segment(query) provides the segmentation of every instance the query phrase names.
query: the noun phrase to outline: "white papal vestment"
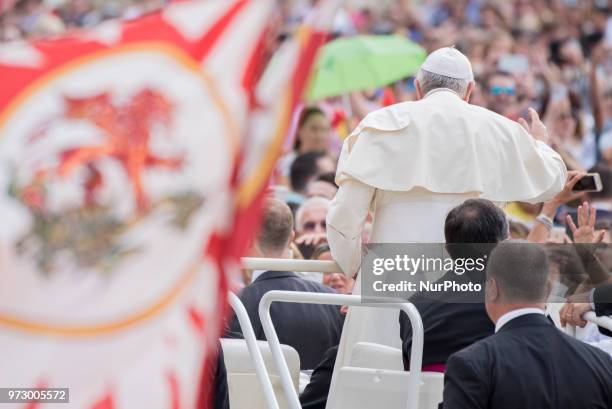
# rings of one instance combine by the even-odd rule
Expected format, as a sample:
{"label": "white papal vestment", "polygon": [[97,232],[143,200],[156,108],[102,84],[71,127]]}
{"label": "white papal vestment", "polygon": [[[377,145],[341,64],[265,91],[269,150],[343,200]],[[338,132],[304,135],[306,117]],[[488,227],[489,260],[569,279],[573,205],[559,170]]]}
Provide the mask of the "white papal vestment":
{"label": "white papal vestment", "polygon": [[[328,241],[334,258],[346,274],[351,275],[358,271],[361,260],[361,232],[369,210],[375,214],[369,243],[444,243],[443,226],[448,211],[469,198],[485,198],[500,204],[510,201],[540,202],[550,199],[563,188],[567,171],[560,156],[545,144],[534,139],[520,124],[480,107],[468,104],[450,90],[438,89],[428,93],[423,100],[398,104],[370,113],[345,140],[338,167],[336,180],[340,188],[331,205],[327,220]],[[398,311],[351,307],[346,319],[335,368],[348,364],[352,347],[358,342],[374,342],[400,348]],[[358,279],[353,294],[360,294]]]}

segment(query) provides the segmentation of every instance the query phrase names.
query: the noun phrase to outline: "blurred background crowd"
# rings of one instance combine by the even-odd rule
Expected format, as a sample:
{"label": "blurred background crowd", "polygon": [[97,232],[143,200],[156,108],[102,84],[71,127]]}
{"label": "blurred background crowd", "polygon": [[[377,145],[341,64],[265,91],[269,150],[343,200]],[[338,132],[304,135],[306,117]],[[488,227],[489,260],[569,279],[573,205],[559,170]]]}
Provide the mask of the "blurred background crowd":
{"label": "blurred background crowd", "polygon": [[[369,2],[350,2],[335,19],[335,36],[362,34],[397,34],[421,45],[429,52],[444,46],[454,45],[468,56],[473,66],[477,87],[470,101],[515,120],[528,117],[526,108],[534,106],[546,125],[554,148],[561,154],[569,170],[600,173],[603,192],[578,195],[565,191],[549,204],[509,203],[505,209],[510,221],[511,238],[564,243],[571,242],[571,234],[565,223],[567,213],[574,214],[577,206],[587,200],[598,209],[597,228],[609,231],[604,240],[610,243],[610,225],[612,205],[612,66],[612,6],[608,1],[536,0],[492,1],[477,0],[437,1],[398,0]],[[334,166],[342,140],[368,112],[387,105],[415,99],[413,78],[407,78],[386,87],[359,92],[306,105],[296,117],[293,143],[280,161],[276,177],[276,193],[296,211],[296,247],[305,258],[329,259],[325,240],[325,215],[328,203],[337,189],[333,182]],[[288,34],[314,2],[286,2],[281,10]],[[550,234],[539,235],[535,219],[541,213],[548,214],[556,222]],[[339,288],[347,288],[343,282]]]}
{"label": "blurred background crowd", "polygon": [[[508,203],[504,209],[509,223],[509,238],[542,243],[594,243],[594,231],[603,231],[603,243],[612,243],[612,0],[346,0],[334,22],[333,38],[360,35],[395,35],[419,45],[428,53],[441,47],[454,46],[469,57],[477,84],[469,103],[482,106],[511,119],[529,119],[528,108],[534,107],[548,130],[551,145],[563,158],[572,178],[587,172],[600,174],[603,189],[599,192],[573,193],[571,183],[549,202],[533,204],[518,202]],[[299,258],[317,260],[332,260],[326,232],[326,216],[338,188],[335,182],[336,166],[344,139],[368,113],[385,106],[415,99],[414,78],[408,77],[382,87],[350,92],[330,98],[310,99],[295,112],[287,144],[273,174],[270,190],[277,200],[265,204],[261,232],[245,256],[271,258]],[[0,0],[0,42],[57,35],[72,29],[92,26],[111,18],[132,19],[161,8],[171,0]],[[276,311],[276,321],[281,320],[281,341],[298,349],[303,369],[314,369],[322,358],[325,376],[312,383],[325,385],[311,395],[324,396],[306,407],[315,408],[324,406],[346,309],[304,309]],[[244,271],[236,287],[245,287],[240,297],[249,312],[259,339],[265,338],[256,311],[262,295],[272,289],[351,293],[356,278],[340,274],[307,273],[271,275],[269,271]],[[296,33],[300,24],[318,2],[314,0],[278,0],[275,18],[280,34],[266,44],[271,54]],[[576,216],[595,207],[598,216],[590,224]],[[575,226],[567,224],[569,214],[588,236],[581,241]],[[368,241],[370,216],[363,231],[363,243]],[[235,319],[228,329],[237,333],[240,328]],[[542,224],[541,215],[552,221],[551,225]],[[612,341],[606,337],[607,351],[612,351]],[[612,265],[609,250],[604,265]],[[284,244],[287,237],[290,243],[288,250]]]}
{"label": "blurred background crowd", "polygon": [[[470,102],[485,107],[512,119],[527,118],[527,107],[534,107],[543,119],[550,134],[553,148],[561,154],[570,170],[599,172],[603,185],[603,192],[587,195],[566,194],[547,208],[545,204],[510,203],[506,208],[513,238],[527,238],[538,215],[545,209],[554,216],[555,224],[551,234],[540,240],[570,242],[570,235],[566,234],[565,215],[587,199],[598,209],[598,228],[610,231],[612,182],[612,3],[607,0],[347,0],[334,22],[333,36],[340,37],[358,34],[399,35],[420,45],[429,52],[443,46],[453,45],[466,54],[472,63],[477,85]],[[326,244],[325,219],[329,202],[335,195],[334,173],[343,139],[367,113],[386,105],[415,99],[413,78],[406,78],[387,86],[306,103],[296,114],[290,140],[278,164],[271,187],[277,197],[288,204],[294,213],[295,222],[294,257],[330,259],[329,249]],[[0,37],[2,41],[53,35],[78,27],[92,26],[108,18],[134,18],[163,6],[168,0],[6,0],[1,3]],[[303,19],[318,0],[279,0],[276,16],[282,32],[268,47],[278,47],[294,34]],[[350,291],[351,280],[339,275],[318,278],[341,292]],[[251,282],[248,273],[244,278],[244,284]],[[609,232],[604,240],[610,241]]]}

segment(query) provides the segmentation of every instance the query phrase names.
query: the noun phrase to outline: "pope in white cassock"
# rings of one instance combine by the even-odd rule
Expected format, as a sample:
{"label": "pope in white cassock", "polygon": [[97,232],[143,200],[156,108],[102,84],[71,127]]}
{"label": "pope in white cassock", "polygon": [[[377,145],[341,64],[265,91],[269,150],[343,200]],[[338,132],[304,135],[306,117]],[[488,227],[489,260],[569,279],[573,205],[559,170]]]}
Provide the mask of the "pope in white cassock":
{"label": "pope in white cassock", "polygon": [[[524,119],[518,123],[486,109],[468,103],[474,84],[471,64],[465,55],[453,48],[441,48],[430,54],[422,65],[415,80],[418,101],[405,102],[377,110],[367,115],[345,141],[339,161],[336,179],[339,189],[331,205],[327,218],[328,240],[333,257],[347,276],[358,272],[361,260],[361,232],[369,211],[374,215],[370,243],[444,243],[443,225],[448,211],[468,198],[486,198],[501,205],[509,201],[541,202],[550,199],[564,187],[567,170],[560,156],[546,144],[548,135],[536,112],[531,109],[531,128]],[[397,311],[358,307],[350,309],[346,319],[335,367],[348,365],[351,350],[356,342],[373,342],[401,348]],[[360,294],[359,279],[353,293]]]}

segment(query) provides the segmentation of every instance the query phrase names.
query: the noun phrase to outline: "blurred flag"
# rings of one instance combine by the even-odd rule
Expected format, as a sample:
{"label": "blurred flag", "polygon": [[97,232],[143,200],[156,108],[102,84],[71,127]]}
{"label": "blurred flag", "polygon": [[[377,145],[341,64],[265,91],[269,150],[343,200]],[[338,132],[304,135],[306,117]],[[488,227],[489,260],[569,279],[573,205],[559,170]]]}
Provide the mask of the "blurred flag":
{"label": "blurred flag", "polygon": [[286,141],[290,137],[289,132],[296,109],[303,99],[305,88],[312,68],[320,48],[328,39],[328,31],[332,25],[335,14],[343,0],[330,0],[320,2],[316,8],[308,15],[295,36],[290,40],[282,44],[269,63],[259,82],[253,89],[253,107],[247,132],[247,139],[242,149],[240,165],[237,170],[235,181],[236,195],[236,212],[235,224],[227,247],[235,257],[240,254],[239,249],[245,248],[257,225],[252,221],[258,218],[263,197],[268,193],[268,182],[282,152]]}
{"label": "blurred flag", "polygon": [[336,131],[336,132],[343,141],[349,133],[350,130],[347,116],[345,110],[341,108],[338,108],[333,111],[333,115],[331,121],[332,126]]}
{"label": "blurred flag", "polygon": [[[203,367],[216,343],[225,307],[226,269],[235,265],[255,227],[270,172],[280,150],[292,111],[299,100],[318,46],[324,41],[323,24],[304,26],[299,37],[277,55],[261,78],[268,59],[266,43],[274,40],[274,5],[272,0],[210,0],[177,2],[161,11],[131,22],[110,21],[87,31],[76,31],[56,40],[0,44],[0,262],[0,386],[70,388],[70,407],[92,409],[207,407],[210,379]],[[67,407],[62,404],[34,403],[6,407]],[[330,1],[319,10],[321,17],[334,12]]]}

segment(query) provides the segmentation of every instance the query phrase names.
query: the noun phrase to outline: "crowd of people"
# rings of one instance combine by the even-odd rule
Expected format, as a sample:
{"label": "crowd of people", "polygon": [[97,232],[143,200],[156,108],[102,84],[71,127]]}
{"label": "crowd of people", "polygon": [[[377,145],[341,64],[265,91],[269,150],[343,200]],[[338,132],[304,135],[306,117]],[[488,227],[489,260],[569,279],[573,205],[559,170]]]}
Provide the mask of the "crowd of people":
{"label": "crowd of people", "polygon": [[[336,21],[336,35],[393,33],[405,36],[425,47],[428,52],[450,44],[467,55],[471,63],[476,86],[468,101],[526,126],[527,130],[540,117],[547,144],[560,155],[568,171],[564,187],[550,199],[535,203],[515,201],[500,206],[481,199],[470,199],[450,212],[445,224],[454,226],[446,236],[446,243],[523,241],[521,246],[500,249],[490,257],[498,268],[488,268],[498,284],[497,296],[509,303],[524,304],[519,315],[545,310],[547,301],[568,299],[561,311],[546,312],[559,325],[577,325],[579,341],[564,339],[545,318],[531,317],[531,330],[509,323],[503,337],[490,338],[507,322],[500,318],[514,310],[494,311],[498,301],[487,299],[480,304],[460,303],[420,303],[413,299],[422,317],[425,331],[423,369],[446,372],[445,407],[533,407],[543,401],[562,399],[576,403],[588,397],[604,406],[610,405],[612,340],[609,333],[582,319],[585,312],[594,310],[601,315],[610,310],[605,298],[610,286],[590,290],[594,283],[610,282],[612,229],[612,83],[608,79],[612,70],[612,7],[605,1],[518,1],[503,2],[485,1],[407,1],[381,2],[377,8],[346,7]],[[330,209],[339,189],[336,166],[344,139],[369,112],[392,104],[418,99],[412,77],[389,86],[307,104],[296,115],[291,144],[278,164],[271,188],[272,197],[265,207],[263,235],[257,239],[249,256],[332,260],[330,249]],[[319,306],[307,311],[293,304],[273,315],[281,342],[294,343],[299,353],[311,360],[313,344],[318,348],[316,366],[309,382],[300,398],[304,408],[324,408],[338,352],[340,324],[327,318],[329,312]],[[570,378],[554,375],[566,369],[553,365],[545,370],[525,365],[523,375],[540,373],[543,379],[556,379],[554,383],[534,381],[526,390],[540,391],[520,403],[504,403],[513,392],[502,384],[489,383],[491,379],[507,379],[521,375],[501,365],[493,366],[491,361],[534,361],[571,355],[576,367],[589,366],[591,370],[578,369],[584,381],[584,395],[562,393]],[[269,236],[267,218],[283,201],[294,212],[295,228],[281,255],[259,251],[257,243]],[[300,289],[291,280],[315,281],[342,294],[351,293],[356,277],[353,270],[340,274],[300,273],[283,272],[291,277],[267,289]],[[595,278],[585,272],[593,267],[580,251],[572,253],[572,245],[598,245],[597,259],[604,274]],[[601,192],[575,192],[574,187],[586,173],[598,173],[603,183]],[[410,363],[411,328],[405,316],[400,318],[401,338],[405,369]],[[265,284],[259,283],[258,272],[245,272],[242,281],[245,296]],[[296,21],[309,10],[305,1],[301,8],[283,8],[285,22]],[[373,215],[369,213],[360,232],[362,244],[369,242]],[[541,344],[542,338],[565,345],[552,351]],[[599,293],[600,304],[585,300],[585,294]],[[295,337],[310,339],[308,348],[290,340]],[[546,288],[549,277],[556,279],[556,289]],[[529,294],[528,301],[515,295],[523,291]],[[527,277],[516,274],[520,269],[531,272]],[[303,325],[295,329],[290,322],[297,320]],[[250,309],[256,321],[257,307]],[[547,244],[545,250],[539,247],[534,243]],[[324,287],[310,290],[325,293]]]}
{"label": "crowd of people", "polygon": [[114,18],[133,19],[155,10],[170,2],[166,0],[48,0],[5,0],[0,6],[0,41],[11,41],[26,38],[31,39],[56,36],[74,28],[91,27],[103,21]]}

